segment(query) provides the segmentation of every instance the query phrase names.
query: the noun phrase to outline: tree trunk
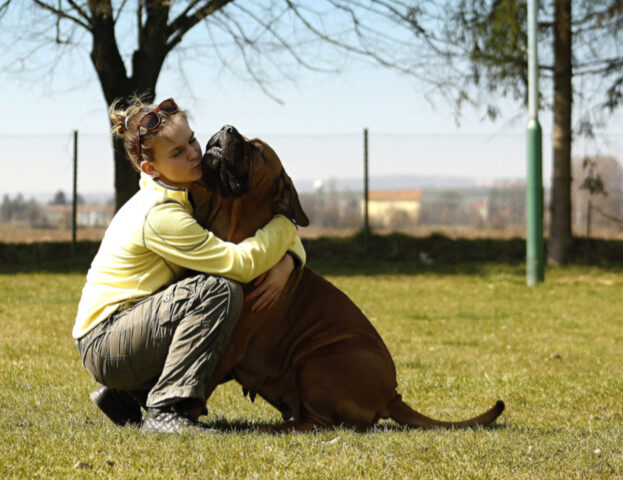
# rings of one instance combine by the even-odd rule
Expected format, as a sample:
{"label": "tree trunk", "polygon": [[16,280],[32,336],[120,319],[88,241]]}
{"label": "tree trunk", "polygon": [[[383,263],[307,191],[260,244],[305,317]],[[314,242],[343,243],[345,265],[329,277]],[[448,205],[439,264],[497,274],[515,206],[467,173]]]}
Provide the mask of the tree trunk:
{"label": "tree trunk", "polygon": [[131,164],[127,158],[123,144],[122,139],[113,137],[114,165],[115,208],[115,211],[119,210],[136,192],[139,187],[139,174],[132,168]]}
{"label": "tree trunk", "polygon": [[572,241],[571,230],[571,155],[572,133],[572,51],[571,18],[571,6],[572,0],[555,0],[554,43],[554,95],[553,112],[554,116],[553,125],[553,174],[550,210],[551,214],[548,247],[548,260],[552,263],[559,265],[567,262]]}
{"label": "tree trunk", "polygon": [[[115,38],[113,11],[110,0],[89,0],[89,6],[92,16],[91,22],[93,39],[91,59],[98,76],[107,105],[109,106],[117,99],[127,99],[138,93],[147,102],[153,101],[155,94],[155,86],[163,63],[167,53],[165,29],[170,6],[167,2],[147,4],[147,19],[140,30],[139,47],[133,57],[133,75],[129,78]],[[133,169],[127,158],[122,139],[113,138],[114,164],[115,208],[117,211],[138,189],[139,174]],[[123,102],[118,107],[124,107]]]}

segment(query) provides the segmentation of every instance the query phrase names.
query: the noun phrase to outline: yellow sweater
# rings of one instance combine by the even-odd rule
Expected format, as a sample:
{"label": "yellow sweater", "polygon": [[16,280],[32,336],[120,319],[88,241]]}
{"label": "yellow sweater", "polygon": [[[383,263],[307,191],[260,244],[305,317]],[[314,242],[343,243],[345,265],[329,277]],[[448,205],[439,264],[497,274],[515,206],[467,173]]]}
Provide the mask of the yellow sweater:
{"label": "yellow sweater", "polygon": [[224,241],[200,226],[193,217],[193,209],[186,189],[170,187],[142,173],[139,191],[118,211],[108,228],[87,275],[73,331],[73,338],[80,338],[116,311],[130,306],[180,278],[186,269],[223,276],[246,284],[275,265],[289,249],[304,263],[305,253],[293,223],[281,215],[276,216],[253,236],[237,244]]}

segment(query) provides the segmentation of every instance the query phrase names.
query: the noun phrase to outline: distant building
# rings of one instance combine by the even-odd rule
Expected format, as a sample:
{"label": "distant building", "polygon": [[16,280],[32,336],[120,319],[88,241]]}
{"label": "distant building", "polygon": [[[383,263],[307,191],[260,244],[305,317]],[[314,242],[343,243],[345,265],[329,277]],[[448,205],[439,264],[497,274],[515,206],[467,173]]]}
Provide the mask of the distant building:
{"label": "distant building", "polygon": [[[368,212],[371,226],[385,228],[396,228],[407,227],[418,223],[420,214],[420,205],[422,194],[421,190],[410,189],[412,190],[385,190],[369,191]],[[363,210],[363,201],[362,203],[362,212]]]}
{"label": "distant building", "polygon": [[[77,218],[77,227],[106,227],[112,219],[114,212],[113,207],[108,205],[78,205]],[[47,226],[54,228],[70,228],[72,221],[72,205],[68,204],[62,205],[47,205],[43,208]]]}
{"label": "distant building", "polygon": [[110,222],[114,214],[114,209],[112,205],[79,205],[77,213],[77,225],[80,227],[106,227]]}

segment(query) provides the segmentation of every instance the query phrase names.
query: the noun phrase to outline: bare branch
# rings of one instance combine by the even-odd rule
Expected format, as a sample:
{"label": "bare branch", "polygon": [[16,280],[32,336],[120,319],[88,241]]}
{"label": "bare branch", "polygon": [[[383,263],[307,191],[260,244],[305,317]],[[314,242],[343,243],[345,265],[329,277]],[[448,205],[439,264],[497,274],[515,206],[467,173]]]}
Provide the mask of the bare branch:
{"label": "bare branch", "polygon": [[38,6],[55,14],[60,18],[64,18],[70,20],[86,29],[86,30],[91,31],[91,25],[85,22],[79,18],[69,14],[63,10],[59,8],[54,7],[40,0],[34,0],[34,3]]}
{"label": "bare branch", "polygon": [[1,3],[0,4],[0,17],[6,13],[11,2],[11,0],[6,0]]}
{"label": "bare branch", "polygon": [[73,0],[68,0],[68,2],[73,9],[88,23],[90,24],[91,20],[91,19],[87,13]]}
{"label": "bare branch", "polygon": [[414,73],[410,68],[401,66],[395,63],[390,62],[383,58],[376,53],[368,49],[357,47],[338,40],[323,32],[317,28],[304,16],[299,7],[289,0],[286,0],[287,5],[296,16],[310,32],[314,33],[317,37],[325,42],[348,52],[374,59],[381,65],[392,68],[403,73]]}
{"label": "bare branch", "polygon": [[[282,105],[284,101],[274,95],[273,95],[267,87],[264,79],[259,76],[256,72],[255,69],[251,63],[245,48],[245,44],[237,34],[231,28],[227,23],[220,22],[220,26],[228,32],[233,39],[238,48],[246,70],[254,81],[266,95],[274,101]],[[220,57],[222,64],[233,73],[236,74],[222,57]]]}
{"label": "bare branch", "polygon": [[126,5],[127,1],[128,0],[123,0],[116,13],[114,16],[114,23],[118,23],[117,22],[121,15]]}
{"label": "bare branch", "polygon": [[[329,69],[313,65],[309,63],[298,54],[291,43],[291,39],[287,40],[277,32],[273,25],[269,22],[264,21],[248,9],[245,8],[238,4],[234,3],[233,7],[236,7],[250,17],[275,39],[277,40],[278,44],[294,58],[297,63],[310,70],[327,73],[334,73],[336,69]],[[242,28],[237,21],[238,30],[242,32]],[[253,41],[249,40],[248,44],[253,44]]]}
{"label": "bare branch", "polygon": [[167,44],[167,52],[171,50],[180,43],[184,35],[198,23],[215,12],[221,9],[233,0],[211,0],[202,7],[197,9],[194,13],[190,13],[190,9],[201,2],[195,0],[166,28],[166,37],[170,39]]}
{"label": "bare branch", "polygon": [[592,10],[585,13],[585,15],[580,18],[573,19],[572,25],[585,25],[589,23],[593,23],[593,29],[595,25],[602,26],[605,20],[612,17],[623,13],[623,1],[619,0],[615,0],[611,5],[606,6],[602,9],[598,10]]}
{"label": "bare branch", "polygon": [[177,24],[181,23],[198,4],[201,3],[201,0],[194,0],[189,2],[189,3],[182,13],[172,22],[170,26],[173,30],[177,29]]}

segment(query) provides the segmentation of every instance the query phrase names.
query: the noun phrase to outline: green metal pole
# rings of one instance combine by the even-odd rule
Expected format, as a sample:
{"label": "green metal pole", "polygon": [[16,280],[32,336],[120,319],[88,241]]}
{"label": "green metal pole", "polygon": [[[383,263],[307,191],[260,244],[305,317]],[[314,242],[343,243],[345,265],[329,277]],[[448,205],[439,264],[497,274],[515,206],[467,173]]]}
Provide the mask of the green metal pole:
{"label": "green metal pole", "polygon": [[369,250],[369,237],[370,233],[369,220],[368,204],[369,200],[369,187],[368,164],[368,130],[366,127],[364,130],[364,233],[364,251],[367,253]]}
{"label": "green metal pole", "polygon": [[542,131],[539,122],[530,122],[527,131],[527,185],[526,200],[527,204],[526,261],[527,286],[532,286],[544,281],[544,257],[543,234],[543,210],[542,163]]}
{"label": "green metal pole", "polygon": [[539,95],[538,80],[537,27],[537,0],[529,0],[528,5],[528,93],[529,121],[527,131],[527,161],[526,204],[526,281],[528,286],[532,286],[544,281],[543,213],[542,153],[542,132],[538,117],[538,99]]}
{"label": "green metal pole", "polygon": [[76,129],[74,132],[74,136],[73,167],[73,197],[72,220],[72,234],[71,255],[73,259],[75,257],[76,247],[77,216],[77,168],[78,146],[78,132]]}

